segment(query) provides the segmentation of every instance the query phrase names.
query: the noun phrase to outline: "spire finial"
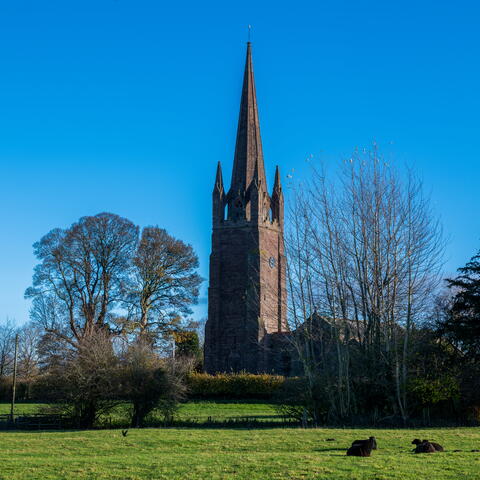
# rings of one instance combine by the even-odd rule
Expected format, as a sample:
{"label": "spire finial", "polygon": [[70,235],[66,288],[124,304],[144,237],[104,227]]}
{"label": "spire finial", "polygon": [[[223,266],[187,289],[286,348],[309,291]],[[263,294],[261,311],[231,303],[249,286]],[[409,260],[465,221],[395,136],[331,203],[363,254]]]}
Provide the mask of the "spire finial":
{"label": "spire finial", "polygon": [[251,42],[251,31],[252,27],[249,23],[248,28],[248,42],[246,43],[250,44]]}
{"label": "spire finial", "polygon": [[220,160],[217,165],[216,178],[215,180],[214,191],[218,191],[219,193],[223,193],[224,188],[223,187],[223,179],[221,165]]}
{"label": "spire finial", "polygon": [[274,191],[281,191],[281,187],[280,174],[279,167],[277,164],[275,172],[274,187]]}

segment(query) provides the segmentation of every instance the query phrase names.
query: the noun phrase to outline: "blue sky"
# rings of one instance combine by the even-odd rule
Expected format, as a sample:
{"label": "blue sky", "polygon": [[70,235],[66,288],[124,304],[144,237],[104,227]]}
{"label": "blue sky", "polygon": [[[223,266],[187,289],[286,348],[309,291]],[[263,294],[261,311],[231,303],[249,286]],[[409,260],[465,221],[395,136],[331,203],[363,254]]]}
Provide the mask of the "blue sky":
{"label": "blue sky", "polygon": [[[272,183],[275,164],[279,164],[284,175],[294,169],[297,179],[306,173],[305,158],[311,154],[331,164],[347,156],[357,146],[368,146],[374,139],[387,156],[399,165],[409,164],[421,175],[450,240],[447,251],[446,272],[451,273],[480,248],[480,223],[478,189],[480,174],[480,95],[479,35],[480,6],[475,2],[407,1],[224,2],[168,2],[140,0],[30,0],[0,1],[0,321],[8,316],[22,323],[28,319],[28,305],[22,294],[30,284],[34,263],[32,244],[53,227],[66,227],[82,216],[110,210],[143,226],[158,224],[194,246],[200,257],[202,275],[207,278],[210,243],[210,201],[216,162],[221,159],[228,184],[232,162],[248,24],[252,24],[253,55],[267,172]],[[195,310],[198,317],[206,315],[205,301]]]}

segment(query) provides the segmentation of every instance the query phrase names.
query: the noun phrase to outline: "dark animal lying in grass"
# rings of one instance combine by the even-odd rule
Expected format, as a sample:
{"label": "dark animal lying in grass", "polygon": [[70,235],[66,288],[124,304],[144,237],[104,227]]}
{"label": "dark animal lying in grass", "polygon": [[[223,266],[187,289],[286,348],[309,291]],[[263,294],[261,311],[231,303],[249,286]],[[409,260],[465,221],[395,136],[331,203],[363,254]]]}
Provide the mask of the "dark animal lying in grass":
{"label": "dark animal lying in grass", "polygon": [[418,445],[422,443],[430,443],[434,448],[437,452],[443,452],[444,450],[444,448],[439,444],[435,442],[431,442],[425,439],[421,441],[418,439],[414,439],[412,442],[412,444]]}
{"label": "dark animal lying in grass", "polygon": [[369,437],[369,439],[367,440],[354,440],[356,441],[352,442],[352,446],[358,445],[367,444],[371,442],[373,445],[372,449],[375,450],[377,449],[376,437]]}
{"label": "dark animal lying in grass", "polygon": [[431,444],[435,449],[438,452],[443,452],[444,450],[444,448],[439,444],[435,442],[430,442],[427,440],[423,440],[423,442],[427,442]]}
{"label": "dark animal lying in grass", "polygon": [[414,439],[411,443],[416,445],[414,452],[415,453],[435,453],[438,451],[443,451],[443,448],[439,445],[437,444],[442,450],[437,450],[433,444],[427,440],[420,441],[419,439]]}
{"label": "dark animal lying in grass", "polygon": [[127,436],[128,432],[128,430],[122,430],[122,436],[125,437]]}
{"label": "dark animal lying in grass", "polygon": [[353,442],[352,446],[347,450],[347,456],[351,456],[368,457],[370,456],[373,449],[376,448],[376,442],[375,437],[371,437],[367,440],[362,440]]}

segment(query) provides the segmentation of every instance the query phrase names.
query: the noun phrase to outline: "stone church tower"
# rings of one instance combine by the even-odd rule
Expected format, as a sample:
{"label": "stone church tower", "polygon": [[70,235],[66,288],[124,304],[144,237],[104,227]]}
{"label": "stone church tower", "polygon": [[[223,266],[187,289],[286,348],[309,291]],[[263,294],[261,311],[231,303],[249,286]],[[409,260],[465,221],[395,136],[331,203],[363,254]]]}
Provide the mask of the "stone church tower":
{"label": "stone church tower", "polygon": [[213,224],[208,301],[208,318],[205,331],[205,370],[210,373],[220,372],[245,371],[254,373],[269,372],[281,372],[281,361],[278,349],[279,341],[288,330],[286,316],[285,264],[283,234],[284,202],[278,166],[275,173],[275,179],[272,195],[268,193],[263,156],[251,53],[251,45],[249,41],[247,50],[232,176],[229,192],[224,189],[221,167],[218,163],[213,193]]}

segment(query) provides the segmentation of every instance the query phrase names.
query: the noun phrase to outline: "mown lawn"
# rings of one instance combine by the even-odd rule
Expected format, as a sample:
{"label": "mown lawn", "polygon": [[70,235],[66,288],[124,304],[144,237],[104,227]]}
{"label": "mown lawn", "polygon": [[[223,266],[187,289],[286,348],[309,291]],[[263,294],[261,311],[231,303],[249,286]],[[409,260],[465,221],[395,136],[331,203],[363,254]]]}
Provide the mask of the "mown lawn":
{"label": "mown lawn", "polygon": [[[0,480],[96,479],[100,480],[189,479],[193,480],[240,479],[252,480],[263,479],[293,479],[408,480],[480,479],[480,454],[469,451],[480,448],[480,432],[478,428],[433,429],[425,430],[272,429],[250,430],[228,429],[175,429],[130,430],[126,438],[118,430],[76,431],[66,432],[0,432]],[[345,457],[345,450],[353,439],[367,437],[371,434],[377,437],[379,448],[370,458]],[[411,440],[415,437],[426,438],[437,441],[448,450],[444,453],[417,455],[411,453]],[[328,437],[336,440],[327,442]]]}
{"label": "mown lawn", "polygon": [[[243,419],[247,417],[263,422],[278,420],[278,413],[272,404],[264,403],[217,402],[203,401],[190,401],[181,405],[175,417],[177,421],[203,423],[209,420],[216,422],[220,422]],[[128,416],[129,404],[123,404],[116,407],[107,417],[102,419],[106,424],[121,425],[128,425]],[[35,404],[21,403],[16,405],[16,414],[19,415],[37,413],[48,406],[44,404]],[[10,405],[5,403],[0,404],[0,414],[10,414]],[[157,412],[153,412],[151,417],[154,421],[162,416]]]}
{"label": "mown lawn", "polygon": [[259,420],[267,421],[278,416],[278,413],[272,404],[264,403],[241,403],[219,402],[198,401],[196,402],[189,402],[181,405],[178,414],[178,418],[182,420],[195,419],[202,421],[206,421],[209,417],[217,421],[221,421],[231,419],[237,419],[247,417],[255,417]]}
{"label": "mown lawn", "polygon": [[[39,479],[107,479],[111,480],[176,479],[236,479],[261,480],[274,479],[307,480],[311,479],[404,480],[480,479],[480,454],[470,450],[480,448],[480,428],[411,430],[313,429],[284,428],[252,430],[242,429],[172,428],[131,430],[124,439],[119,430],[76,431],[64,432],[0,432],[0,480]],[[208,420],[222,421],[248,417],[268,422],[276,418],[277,413],[272,405],[264,403],[228,403],[200,401],[182,404],[177,416],[178,420],[204,422]],[[345,456],[345,451],[352,440],[367,437],[372,434],[378,438],[379,448],[370,458],[353,458]],[[411,453],[411,440],[416,437],[434,440],[447,447],[446,453],[429,455],[415,455]],[[125,420],[129,405],[121,405],[113,412],[114,424]],[[17,413],[34,413],[43,407],[37,404],[18,404]],[[9,413],[9,405],[0,403],[0,413]],[[336,441],[325,441],[332,437]]]}
{"label": "mown lawn", "polygon": [[[23,403],[21,404],[17,404],[15,410],[17,412],[20,414],[28,414],[37,413],[41,408],[47,406],[44,404]],[[0,414],[10,414],[10,408],[11,408],[9,403],[0,403]]]}

